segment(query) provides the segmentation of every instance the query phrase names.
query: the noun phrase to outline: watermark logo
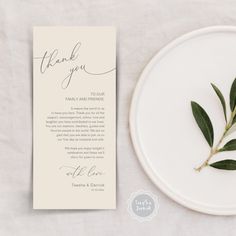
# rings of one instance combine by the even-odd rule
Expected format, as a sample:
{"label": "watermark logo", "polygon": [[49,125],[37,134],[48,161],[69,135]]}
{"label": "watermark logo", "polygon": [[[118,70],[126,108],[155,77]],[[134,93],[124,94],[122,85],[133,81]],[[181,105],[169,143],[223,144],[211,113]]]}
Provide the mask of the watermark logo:
{"label": "watermark logo", "polygon": [[149,221],[155,217],[157,213],[158,207],[159,207],[157,197],[149,191],[139,190],[139,191],[132,193],[129,199],[128,200],[128,211],[132,218],[133,218],[141,222],[148,221]]}

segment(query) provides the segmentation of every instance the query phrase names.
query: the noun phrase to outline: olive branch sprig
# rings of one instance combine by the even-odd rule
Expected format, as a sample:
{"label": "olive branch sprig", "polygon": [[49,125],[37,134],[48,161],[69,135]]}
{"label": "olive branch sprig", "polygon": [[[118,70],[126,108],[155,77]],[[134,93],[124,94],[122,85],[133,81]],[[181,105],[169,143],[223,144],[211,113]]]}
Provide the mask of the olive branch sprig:
{"label": "olive branch sprig", "polygon": [[210,151],[207,159],[198,167],[194,170],[201,171],[205,167],[210,166],[218,169],[229,170],[236,170],[236,160],[227,159],[212,163],[209,163],[214,155],[220,152],[231,151],[236,150],[236,139],[231,140],[222,146],[224,139],[227,135],[236,122],[236,78],[232,84],[230,92],[230,107],[231,113],[229,119],[227,119],[227,112],[225,100],[223,95],[216,85],[212,84],[211,85],[219,99],[221,103],[223,110],[225,121],[225,127],[223,132],[218,142],[217,141],[214,147],[214,131],[212,123],[208,115],[204,109],[197,103],[193,101],[191,101],[192,112],[197,124],[205,138],[210,147]]}

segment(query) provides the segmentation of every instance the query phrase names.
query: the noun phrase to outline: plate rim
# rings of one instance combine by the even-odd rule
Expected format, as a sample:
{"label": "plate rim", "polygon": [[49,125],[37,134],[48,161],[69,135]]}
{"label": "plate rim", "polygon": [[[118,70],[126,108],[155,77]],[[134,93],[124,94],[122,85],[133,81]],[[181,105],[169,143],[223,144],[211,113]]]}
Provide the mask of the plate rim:
{"label": "plate rim", "polygon": [[146,77],[149,72],[158,60],[159,60],[164,56],[171,50],[182,43],[190,39],[203,35],[211,33],[224,32],[232,32],[236,33],[236,26],[230,25],[219,25],[215,26],[211,26],[198,29],[184,34],[176,38],[168,43],[157,52],[146,65],[140,75],[136,85],[133,92],[129,113],[129,126],[130,134],[134,149],[137,157],[142,167],[149,178],[163,193],[176,202],[188,208],[198,212],[214,215],[236,215],[236,204],[233,209],[225,208],[220,209],[215,206],[210,206],[191,201],[182,197],[178,194],[171,190],[155,173],[148,162],[148,160],[143,153],[139,144],[138,136],[136,126],[136,111],[140,93]]}

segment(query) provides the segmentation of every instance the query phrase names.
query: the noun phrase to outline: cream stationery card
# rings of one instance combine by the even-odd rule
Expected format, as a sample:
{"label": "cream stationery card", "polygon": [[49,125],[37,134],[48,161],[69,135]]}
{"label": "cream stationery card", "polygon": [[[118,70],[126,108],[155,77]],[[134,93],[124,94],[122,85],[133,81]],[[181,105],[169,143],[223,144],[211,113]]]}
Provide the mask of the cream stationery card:
{"label": "cream stationery card", "polygon": [[114,209],[116,205],[116,67],[116,36],[115,29],[111,27],[35,27],[33,39],[33,116],[33,209]]}

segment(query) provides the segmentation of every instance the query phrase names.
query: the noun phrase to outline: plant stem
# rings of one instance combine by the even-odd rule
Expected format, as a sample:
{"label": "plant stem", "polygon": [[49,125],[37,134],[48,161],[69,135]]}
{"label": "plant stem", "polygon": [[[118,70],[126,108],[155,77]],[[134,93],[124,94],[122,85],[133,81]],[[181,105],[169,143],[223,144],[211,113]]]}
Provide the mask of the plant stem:
{"label": "plant stem", "polygon": [[209,165],[209,162],[213,156],[219,152],[219,147],[227,134],[227,133],[232,126],[233,125],[232,122],[233,124],[233,119],[236,113],[236,107],[231,113],[230,119],[228,123],[226,124],[225,129],[220,139],[217,143],[215,147],[214,148],[212,147],[208,156],[208,157],[199,167],[195,168],[195,170],[200,172],[203,168]]}
{"label": "plant stem", "polygon": [[211,148],[208,158],[198,167],[194,169],[197,171],[201,171],[202,169],[203,168],[207,166],[208,166],[208,164],[211,159],[215,154],[219,152],[219,150],[218,149],[226,135],[228,130],[226,128],[223,134],[218,142],[214,148]]}

